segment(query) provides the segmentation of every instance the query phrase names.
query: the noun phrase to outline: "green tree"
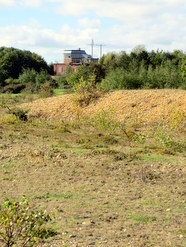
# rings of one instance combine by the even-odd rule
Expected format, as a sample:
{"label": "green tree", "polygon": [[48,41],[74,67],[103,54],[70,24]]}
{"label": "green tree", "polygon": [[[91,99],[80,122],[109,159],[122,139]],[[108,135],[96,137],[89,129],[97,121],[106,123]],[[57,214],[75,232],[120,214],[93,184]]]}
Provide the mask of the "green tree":
{"label": "green tree", "polygon": [[25,51],[14,48],[10,48],[2,47],[0,49],[0,69],[3,70],[3,74],[5,75],[5,79],[12,77],[13,79],[17,79],[24,69],[33,69],[38,72],[42,70],[46,70],[48,73],[50,70],[50,68],[41,56],[38,55],[29,51]]}
{"label": "green tree", "polygon": [[24,69],[22,74],[19,75],[18,81],[23,84],[31,83],[35,83],[36,81],[37,72],[33,69]]}
{"label": "green tree", "polygon": [[41,70],[41,72],[36,75],[36,87],[39,88],[41,84],[43,84],[48,81],[50,81],[51,77],[46,70]]}

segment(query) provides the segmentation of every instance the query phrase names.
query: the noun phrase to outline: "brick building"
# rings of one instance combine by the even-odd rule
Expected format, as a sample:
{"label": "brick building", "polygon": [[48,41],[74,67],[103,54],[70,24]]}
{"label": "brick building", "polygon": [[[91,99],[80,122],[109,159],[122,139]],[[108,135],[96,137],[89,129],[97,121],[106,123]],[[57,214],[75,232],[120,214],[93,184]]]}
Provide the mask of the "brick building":
{"label": "brick building", "polygon": [[92,59],[92,56],[87,54],[85,51],[86,50],[77,49],[79,50],[65,50],[64,53],[64,62],[62,63],[57,63],[53,65],[53,67],[55,75],[64,75],[65,70],[67,66],[70,66],[74,72],[75,71],[76,71],[79,66],[85,63],[89,63]]}

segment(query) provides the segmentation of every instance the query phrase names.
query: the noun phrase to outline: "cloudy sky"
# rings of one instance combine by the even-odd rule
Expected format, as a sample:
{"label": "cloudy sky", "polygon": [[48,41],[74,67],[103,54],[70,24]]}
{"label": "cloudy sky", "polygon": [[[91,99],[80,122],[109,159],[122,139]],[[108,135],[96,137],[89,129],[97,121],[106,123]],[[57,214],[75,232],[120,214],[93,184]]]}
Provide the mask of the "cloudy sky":
{"label": "cloudy sky", "polygon": [[[35,52],[42,56],[48,63],[53,62],[62,62],[62,54],[64,49],[75,49],[79,48],[84,49],[91,55],[91,46],[89,45],[93,38],[95,44],[103,44],[103,53],[111,51],[118,52],[122,50],[129,52],[137,45],[143,44],[149,50],[159,50],[172,51],[178,49],[186,51],[186,0],[0,0],[0,46],[14,47]],[[99,46],[94,46],[94,56],[99,56]]]}

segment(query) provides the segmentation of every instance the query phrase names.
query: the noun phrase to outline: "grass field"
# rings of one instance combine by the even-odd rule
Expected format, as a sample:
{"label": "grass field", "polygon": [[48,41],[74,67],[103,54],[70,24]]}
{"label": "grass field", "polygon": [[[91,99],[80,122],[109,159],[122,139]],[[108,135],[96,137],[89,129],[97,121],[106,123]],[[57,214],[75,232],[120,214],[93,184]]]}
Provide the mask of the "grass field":
{"label": "grass field", "polygon": [[[136,247],[141,246],[174,247],[181,247],[185,246],[186,229],[184,216],[185,210],[185,165],[186,161],[185,152],[185,139],[184,118],[181,113],[168,122],[163,121],[158,124],[143,126],[135,125],[135,122],[117,122],[113,115],[108,112],[84,119],[78,118],[68,121],[66,119],[50,120],[40,117],[32,116],[26,121],[21,121],[12,114],[8,114],[3,104],[0,109],[0,202],[6,197],[20,199],[24,194],[30,199],[34,206],[46,208],[48,212],[55,212],[55,217],[52,227],[59,233],[54,237],[41,246],[86,246],[127,246]],[[0,95],[0,100],[11,108],[29,100],[20,96],[16,101],[10,95],[7,100]]]}

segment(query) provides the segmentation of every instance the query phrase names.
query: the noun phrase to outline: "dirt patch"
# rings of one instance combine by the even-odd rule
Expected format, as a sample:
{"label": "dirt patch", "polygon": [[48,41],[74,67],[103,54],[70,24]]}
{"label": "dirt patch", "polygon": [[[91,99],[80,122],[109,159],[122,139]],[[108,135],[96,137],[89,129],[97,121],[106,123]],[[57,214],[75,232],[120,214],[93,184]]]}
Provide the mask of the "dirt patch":
{"label": "dirt patch", "polygon": [[74,119],[77,115],[77,111],[80,110],[82,115],[89,116],[93,116],[97,113],[102,109],[106,111],[113,110],[119,120],[124,121],[129,118],[135,118],[144,123],[152,123],[160,121],[160,120],[169,118],[169,117],[172,112],[179,111],[185,115],[186,111],[186,92],[183,90],[169,90],[124,90],[107,93],[105,94],[96,101],[87,106],[80,109],[76,106],[73,100],[74,94],[55,97],[44,99],[40,99],[28,104],[24,104],[24,107],[29,108],[31,115],[39,116],[43,116],[50,119],[53,118]]}
{"label": "dirt patch", "polygon": [[[77,108],[73,103],[73,94],[38,100],[22,105],[26,108],[30,108],[30,114],[47,118],[32,118],[27,121],[21,121],[14,116],[6,113],[5,108],[0,116],[0,204],[4,198],[20,198],[25,194],[37,208],[46,208],[47,212],[55,212],[55,217],[51,227],[57,230],[58,235],[41,245],[45,247],[78,246],[119,247],[127,246],[131,247],[174,246],[185,247],[186,232],[185,225],[185,163],[186,165],[184,128],[182,118],[179,125],[179,111],[184,117],[186,94],[181,90],[138,90],[129,91],[125,90],[105,94],[95,102],[80,110],[82,114],[92,116],[102,109],[107,110],[113,109],[119,120],[139,121],[139,117],[148,123],[160,121],[160,125],[151,128],[131,128],[125,125],[127,135],[123,133],[123,128],[111,128],[107,123],[102,125],[74,124],[63,121],[50,121],[50,119],[69,119],[77,116]],[[172,119],[174,124],[161,125],[163,119]],[[177,110],[178,116],[174,119]],[[21,105],[22,100],[16,104]]]}

